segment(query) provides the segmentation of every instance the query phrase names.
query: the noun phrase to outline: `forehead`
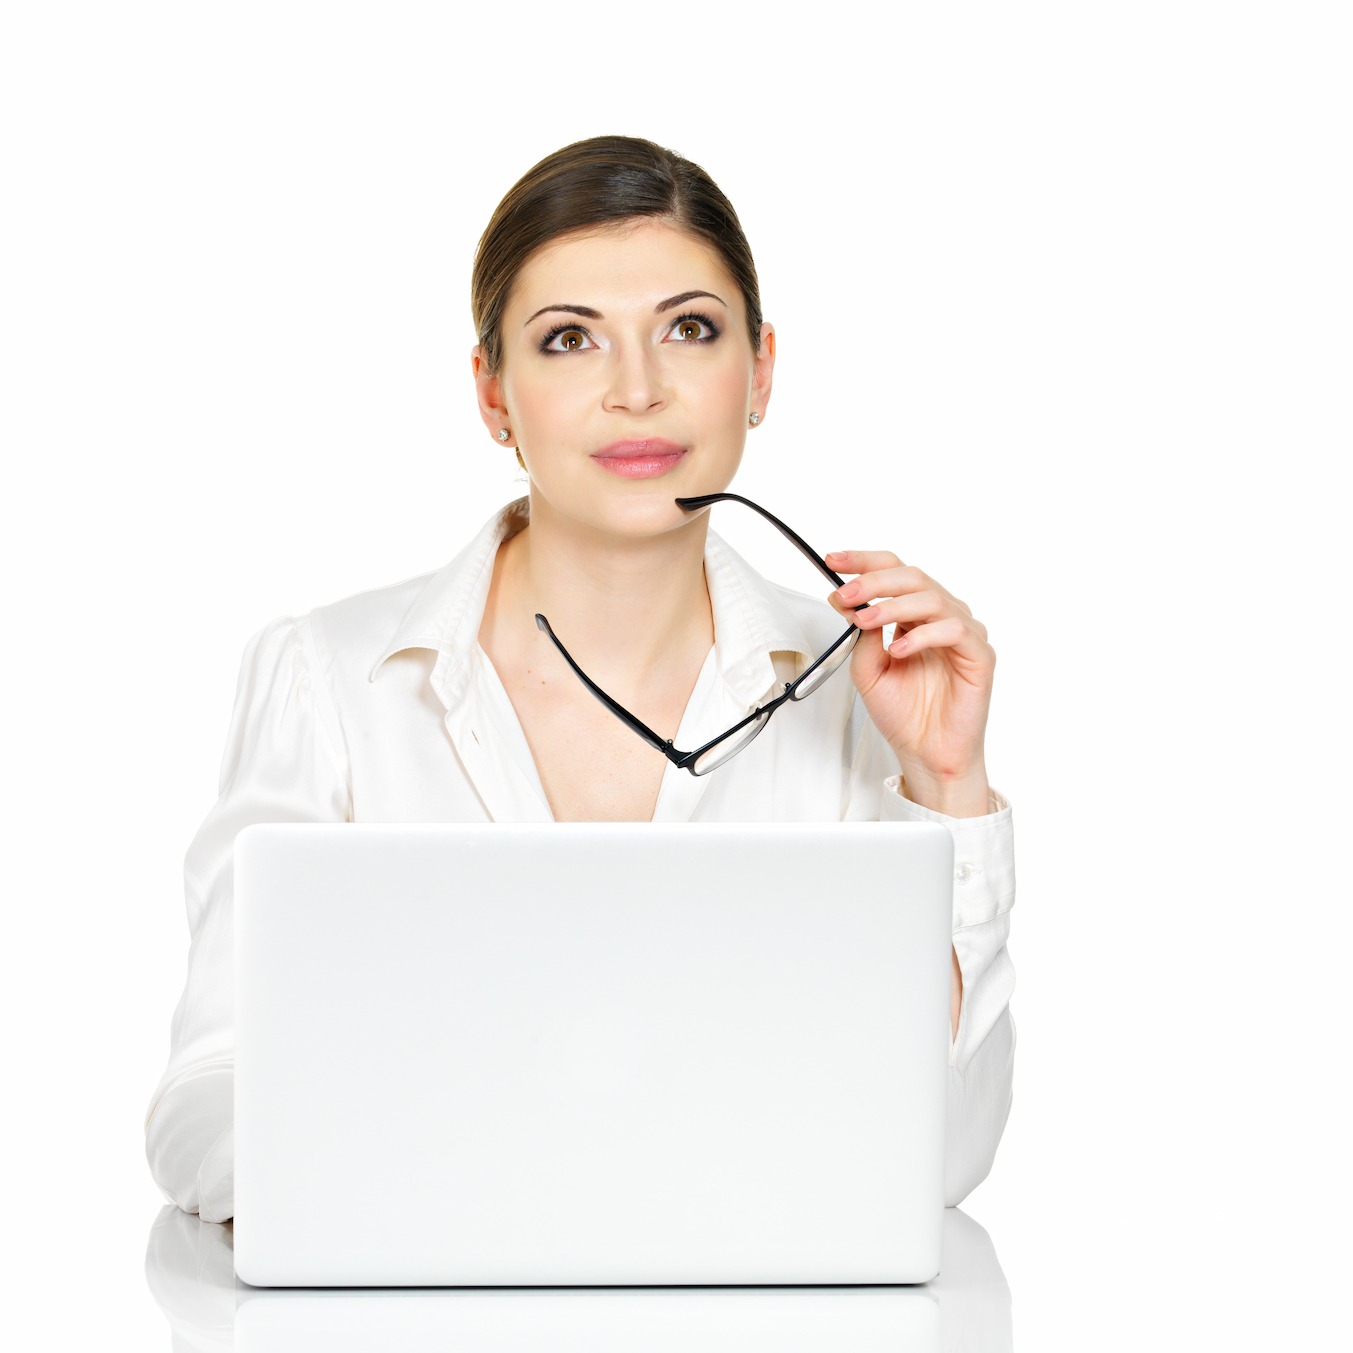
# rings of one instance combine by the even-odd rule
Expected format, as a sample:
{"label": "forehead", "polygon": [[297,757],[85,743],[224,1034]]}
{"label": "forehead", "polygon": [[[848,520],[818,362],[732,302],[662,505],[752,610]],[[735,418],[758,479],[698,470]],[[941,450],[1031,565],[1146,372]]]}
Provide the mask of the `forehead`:
{"label": "forehead", "polygon": [[611,309],[652,306],[657,300],[691,290],[711,290],[734,309],[740,308],[740,293],[716,249],[704,241],[663,221],[647,220],[622,227],[590,230],[561,237],[538,250],[523,266],[513,287],[509,310],[528,316],[547,304],[586,304],[608,315]]}

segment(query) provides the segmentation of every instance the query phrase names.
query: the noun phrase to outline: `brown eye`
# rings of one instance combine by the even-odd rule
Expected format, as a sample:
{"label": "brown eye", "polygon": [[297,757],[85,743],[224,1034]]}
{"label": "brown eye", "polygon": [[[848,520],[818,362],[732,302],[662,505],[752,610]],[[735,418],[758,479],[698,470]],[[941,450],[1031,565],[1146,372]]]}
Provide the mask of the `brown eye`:
{"label": "brown eye", "polygon": [[718,336],[719,331],[716,325],[706,317],[698,314],[692,314],[679,317],[672,324],[668,332],[668,341],[675,341],[685,343],[702,344],[710,342]]}
{"label": "brown eye", "polygon": [[578,352],[588,350],[596,347],[587,331],[577,326],[560,326],[549,331],[542,339],[539,346],[541,351],[547,353]]}

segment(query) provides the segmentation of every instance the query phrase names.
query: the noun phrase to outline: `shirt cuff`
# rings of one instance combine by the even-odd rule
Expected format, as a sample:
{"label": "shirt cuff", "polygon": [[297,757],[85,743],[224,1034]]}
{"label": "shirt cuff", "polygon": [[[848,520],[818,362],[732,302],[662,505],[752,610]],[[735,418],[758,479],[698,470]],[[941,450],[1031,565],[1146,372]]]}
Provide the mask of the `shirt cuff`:
{"label": "shirt cuff", "polygon": [[939,822],[950,830],[954,843],[954,929],[981,924],[1012,908],[1015,894],[1012,810],[1008,800],[995,788],[989,787],[988,814],[974,817],[953,817],[912,802],[902,794],[901,774],[885,778],[879,820]]}

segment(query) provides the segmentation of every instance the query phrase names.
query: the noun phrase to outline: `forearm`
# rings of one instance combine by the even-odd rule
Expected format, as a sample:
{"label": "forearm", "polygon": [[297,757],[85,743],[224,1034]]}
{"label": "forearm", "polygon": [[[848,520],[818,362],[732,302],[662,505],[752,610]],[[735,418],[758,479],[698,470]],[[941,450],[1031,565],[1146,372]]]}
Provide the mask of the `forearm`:
{"label": "forearm", "polygon": [[1010,1112],[1012,1100],[1015,1029],[1009,1008],[1004,1008],[963,1071],[950,1067],[946,1131],[944,1205],[957,1206],[989,1174]]}
{"label": "forearm", "polygon": [[961,970],[956,950],[951,945],[951,987],[950,1002],[951,1040],[956,1040],[961,1011],[962,993],[963,987]]}
{"label": "forearm", "polygon": [[950,1086],[946,1155],[946,1204],[957,1203],[983,1179],[991,1167],[1012,1101],[1014,1030],[1009,1008],[1015,975],[1006,947],[1015,892],[1011,807],[1005,797],[981,778],[951,777],[947,784],[937,783],[913,766],[910,773],[885,773],[879,821],[938,821],[948,828],[955,843],[951,964],[957,963],[961,977],[951,978]]}
{"label": "forearm", "polygon": [[[945,815],[959,818],[983,816],[989,812],[989,782],[984,771],[979,774],[946,782],[934,779],[913,770],[903,773],[902,786],[905,797],[910,801]],[[951,1037],[956,1039],[961,1012],[963,984],[957,952],[951,946],[951,984],[950,1005]]]}

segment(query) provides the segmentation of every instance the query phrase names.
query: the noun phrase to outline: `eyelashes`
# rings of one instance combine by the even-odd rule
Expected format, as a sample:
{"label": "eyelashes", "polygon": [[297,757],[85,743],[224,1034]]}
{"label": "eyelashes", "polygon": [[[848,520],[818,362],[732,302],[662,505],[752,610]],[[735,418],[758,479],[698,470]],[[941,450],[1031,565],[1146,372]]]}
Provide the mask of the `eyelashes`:
{"label": "eyelashes", "polygon": [[582,326],[570,325],[558,325],[552,328],[542,337],[539,347],[540,352],[550,355],[562,354],[567,352],[585,350],[584,346],[580,344],[562,348],[554,348],[552,345],[556,339],[563,335],[579,335],[591,342],[591,337],[588,331]]}
{"label": "eyelashes", "polygon": [[[539,352],[551,356],[588,350],[588,346],[595,346],[591,333],[585,326],[574,324],[560,324],[551,328],[542,338],[539,345]],[[680,343],[705,344],[713,342],[720,337],[721,329],[708,315],[698,312],[687,312],[674,319],[667,330],[669,334],[683,326],[700,325],[706,330],[705,334],[685,336],[675,340]],[[565,347],[554,347],[555,341],[565,335],[578,335],[588,341]]]}
{"label": "eyelashes", "polygon": [[677,329],[689,324],[696,324],[703,325],[709,332],[704,336],[683,337],[680,342],[706,343],[714,341],[720,334],[719,328],[709,316],[696,312],[690,312],[679,316],[669,328],[669,333],[673,329]]}

